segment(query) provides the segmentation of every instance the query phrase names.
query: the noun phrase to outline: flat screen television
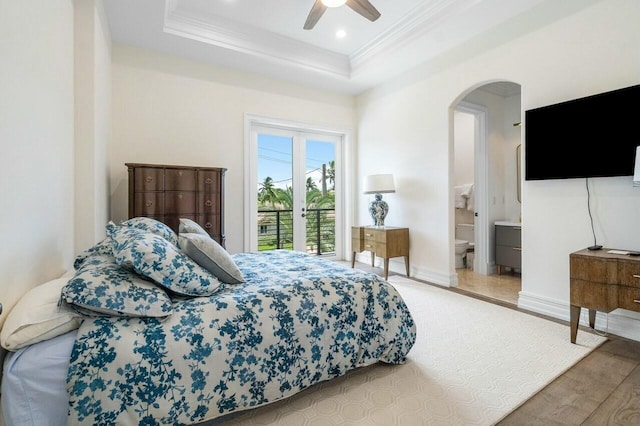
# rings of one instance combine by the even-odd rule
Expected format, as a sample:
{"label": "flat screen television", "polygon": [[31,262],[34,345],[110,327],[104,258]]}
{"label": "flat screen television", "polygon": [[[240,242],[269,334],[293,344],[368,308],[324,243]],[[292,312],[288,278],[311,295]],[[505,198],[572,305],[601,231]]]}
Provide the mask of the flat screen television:
{"label": "flat screen television", "polygon": [[640,115],[638,108],[640,104],[640,85],[637,85],[525,111],[525,180],[567,179],[572,178],[625,176],[633,176],[636,146],[640,145]]}

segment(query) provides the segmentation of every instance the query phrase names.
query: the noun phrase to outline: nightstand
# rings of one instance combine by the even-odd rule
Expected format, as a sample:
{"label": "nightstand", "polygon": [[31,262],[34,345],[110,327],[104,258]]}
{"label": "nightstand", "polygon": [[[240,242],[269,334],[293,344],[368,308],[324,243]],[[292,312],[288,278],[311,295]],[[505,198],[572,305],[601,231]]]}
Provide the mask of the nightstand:
{"label": "nightstand", "polygon": [[371,252],[371,262],[374,267],[376,255],[384,259],[384,279],[388,280],[388,268],[389,258],[404,256],[405,261],[406,273],[408,278],[410,269],[409,254],[409,232],[408,228],[394,227],[384,226],[386,227],[360,227],[354,226],[352,229],[352,248],[353,252],[352,263],[352,269],[355,265],[355,254],[366,250]]}

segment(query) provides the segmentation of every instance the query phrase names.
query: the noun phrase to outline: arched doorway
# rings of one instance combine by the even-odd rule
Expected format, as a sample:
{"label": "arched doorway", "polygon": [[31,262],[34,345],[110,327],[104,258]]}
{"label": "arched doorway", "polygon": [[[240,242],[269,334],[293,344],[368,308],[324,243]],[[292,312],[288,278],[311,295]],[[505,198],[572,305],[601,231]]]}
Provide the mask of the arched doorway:
{"label": "arched doorway", "polygon": [[[496,275],[495,223],[515,223],[520,221],[521,202],[519,188],[518,159],[516,147],[521,144],[521,86],[516,83],[502,81],[478,85],[461,96],[453,107],[452,122],[452,181],[453,203],[450,217],[454,224],[452,247],[458,287],[516,304],[521,280],[520,268],[507,268],[508,274]],[[460,253],[468,234],[461,237],[461,232],[468,231],[468,223],[473,226],[473,240],[468,246],[464,264],[460,264]],[[472,205],[461,205],[459,196],[461,188],[465,188],[472,184]],[[470,124],[474,128],[465,130],[455,117]],[[470,135],[465,141],[455,137],[466,133]],[[467,145],[462,148],[455,143]],[[469,168],[473,172],[469,178]]]}

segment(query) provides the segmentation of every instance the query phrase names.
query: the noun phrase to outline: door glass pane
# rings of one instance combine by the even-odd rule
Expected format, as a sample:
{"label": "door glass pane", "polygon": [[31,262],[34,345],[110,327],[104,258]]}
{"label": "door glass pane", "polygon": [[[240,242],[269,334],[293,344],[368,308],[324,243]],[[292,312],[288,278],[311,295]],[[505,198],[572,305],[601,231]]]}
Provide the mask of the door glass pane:
{"label": "door glass pane", "polygon": [[258,250],[293,249],[294,234],[293,219],[293,137],[264,134],[258,134],[258,165],[257,176],[258,186],[257,190],[258,202],[257,228],[258,232]]}
{"label": "door glass pane", "polygon": [[335,253],[335,229],[336,225],[335,204],[335,143],[306,139],[305,175],[306,183],[306,204],[307,208],[306,219],[306,252],[319,255]]}

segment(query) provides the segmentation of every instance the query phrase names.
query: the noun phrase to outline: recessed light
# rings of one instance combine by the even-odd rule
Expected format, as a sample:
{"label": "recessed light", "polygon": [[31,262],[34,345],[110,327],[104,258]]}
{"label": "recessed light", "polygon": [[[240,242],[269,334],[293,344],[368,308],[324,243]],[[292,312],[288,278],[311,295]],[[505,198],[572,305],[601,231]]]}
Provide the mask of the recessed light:
{"label": "recessed light", "polygon": [[338,30],[337,29],[336,36],[338,38],[344,38],[346,35],[346,31],[342,29]]}

